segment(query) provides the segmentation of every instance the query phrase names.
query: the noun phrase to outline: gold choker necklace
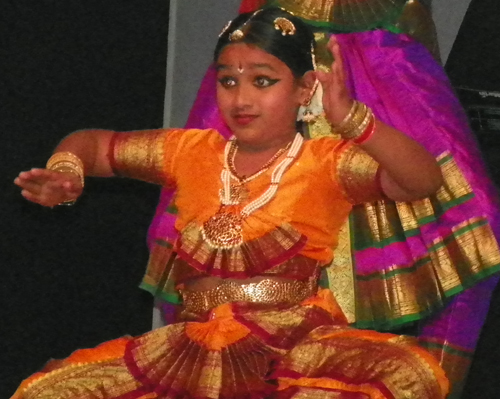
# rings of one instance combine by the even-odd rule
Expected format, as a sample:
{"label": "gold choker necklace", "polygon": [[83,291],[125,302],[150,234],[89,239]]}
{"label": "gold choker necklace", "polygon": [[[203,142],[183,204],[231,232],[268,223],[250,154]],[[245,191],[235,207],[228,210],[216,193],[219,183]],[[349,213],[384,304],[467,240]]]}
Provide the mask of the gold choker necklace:
{"label": "gold choker necklace", "polygon": [[[201,233],[205,241],[213,248],[226,249],[232,248],[243,244],[242,229],[242,221],[251,214],[265,205],[274,197],[278,189],[279,184],[284,174],[298,155],[304,140],[301,134],[297,133],[293,141],[286,147],[278,152],[255,173],[247,178],[239,178],[234,171],[234,156],[236,151],[235,142],[235,138],[231,137],[225,148],[225,162],[221,174],[222,188],[219,193],[221,205],[217,213],[206,221],[201,229]],[[245,206],[238,214],[227,212],[223,208],[233,205],[238,205],[244,196],[242,191],[237,187],[241,188],[243,183],[255,178],[265,172],[288,148],[288,152],[285,157],[274,169],[271,175],[271,180],[269,188],[259,197]],[[232,180],[237,180],[237,185],[231,184]]]}

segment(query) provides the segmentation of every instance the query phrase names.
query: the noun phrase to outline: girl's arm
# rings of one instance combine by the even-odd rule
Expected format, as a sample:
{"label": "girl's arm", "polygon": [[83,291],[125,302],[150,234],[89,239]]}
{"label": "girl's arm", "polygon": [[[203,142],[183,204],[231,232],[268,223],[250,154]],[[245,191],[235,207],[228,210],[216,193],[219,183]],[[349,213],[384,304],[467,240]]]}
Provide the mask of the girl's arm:
{"label": "girl's arm", "polygon": [[[381,167],[379,172],[381,188],[386,196],[396,201],[408,201],[423,198],[436,192],[442,184],[442,177],[440,169],[434,157],[423,147],[418,143],[401,132],[387,125],[379,120],[375,119],[374,132],[364,141],[359,144],[361,148],[377,161]],[[341,124],[344,119],[351,109],[353,101],[346,87],[345,82],[344,70],[339,45],[333,36],[329,41],[328,46],[335,60],[329,73],[317,71],[316,76],[324,88],[323,105],[327,118],[333,126]]]}

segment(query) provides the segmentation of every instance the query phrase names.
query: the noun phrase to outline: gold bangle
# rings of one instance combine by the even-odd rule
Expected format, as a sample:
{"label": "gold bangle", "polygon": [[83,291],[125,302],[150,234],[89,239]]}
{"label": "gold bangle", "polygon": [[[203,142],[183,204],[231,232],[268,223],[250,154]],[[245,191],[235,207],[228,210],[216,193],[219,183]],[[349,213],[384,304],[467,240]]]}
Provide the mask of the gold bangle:
{"label": "gold bangle", "polygon": [[352,110],[340,124],[334,127],[335,131],[340,135],[343,136],[356,129],[359,125],[364,119],[367,111],[366,105],[360,102],[355,101],[354,105],[351,110]]}
{"label": "gold bangle", "polygon": [[361,136],[362,136],[369,124],[373,117],[373,112],[368,108],[365,116],[362,122],[355,128],[350,131],[345,133],[342,137],[345,139],[350,140],[355,140]]}
{"label": "gold bangle", "polygon": [[352,136],[353,132],[356,131],[365,119],[368,112],[368,107],[364,104],[360,103],[356,112],[348,123],[340,131],[341,136],[345,138]]}
{"label": "gold bangle", "polygon": [[[73,174],[79,178],[83,189],[84,185],[84,167],[83,163],[79,157],[70,152],[57,152],[52,155],[47,162],[46,167],[47,169],[63,173],[69,173]],[[76,201],[76,199],[68,199],[58,204],[61,205],[73,205]]]}
{"label": "gold bangle", "polygon": [[363,134],[373,117],[373,111],[363,103],[355,100],[354,104],[349,113],[339,125],[333,127],[334,132],[340,135],[344,140],[355,140]]}
{"label": "gold bangle", "polygon": [[355,100],[354,100],[352,105],[348,113],[345,117],[336,127],[340,129],[348,123],[356,111],[358,107],[359,102]]}

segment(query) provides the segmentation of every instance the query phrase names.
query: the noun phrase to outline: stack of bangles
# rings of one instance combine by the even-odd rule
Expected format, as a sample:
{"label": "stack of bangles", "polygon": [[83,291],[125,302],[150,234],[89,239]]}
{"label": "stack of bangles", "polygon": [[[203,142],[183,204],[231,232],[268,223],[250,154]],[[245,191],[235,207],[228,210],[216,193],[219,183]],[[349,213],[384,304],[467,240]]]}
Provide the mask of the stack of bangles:
{"label": "stack of bangles", "polygon": [[[79,157],[70,152],[57,152],[52,155],[47,162],[46,169],[63,173],[69,173],[73,174],[79,178],[81,182],[82,188],[84,187],[84,167],[83,163]],[[69,199],[60,203],[59,205],[73,205],[76,201],[76,199]]]}
{"label": "stack of bangles", "polygon": [[354,100],[352,107],[347,115],[340,124],[333,127],[334,132],[340,135],[344,140],[350,140],[356,144],[363,144],[375,133],[375,119],[372,110],[364,104],[358,101]]}

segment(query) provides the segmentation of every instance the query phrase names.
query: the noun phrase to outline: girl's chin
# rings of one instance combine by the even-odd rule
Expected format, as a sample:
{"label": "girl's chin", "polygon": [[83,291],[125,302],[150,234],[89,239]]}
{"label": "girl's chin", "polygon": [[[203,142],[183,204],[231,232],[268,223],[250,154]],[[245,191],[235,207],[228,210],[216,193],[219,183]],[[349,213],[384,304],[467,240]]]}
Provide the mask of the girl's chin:
{"label": "girl's chin", "polygon": [[234,136],[235,136],[237,141],[240,146],[249,147],[249,148],[253,147],[257,149],[258,148],[265,147],[267,142],[267,140],[265,140],[265,136],[249,134],[245,134],[240,132],[233,132]]}
{"label": "girl's chin", "polygon": [[260,132],[256,131],[253,129],[247,129],[243,128],[239,127],[241,128],[236,128],[232,129],[232,132],[236,138],[240,141],[245,142],[251,142],[258,141],[265,137],[265,135]]}

